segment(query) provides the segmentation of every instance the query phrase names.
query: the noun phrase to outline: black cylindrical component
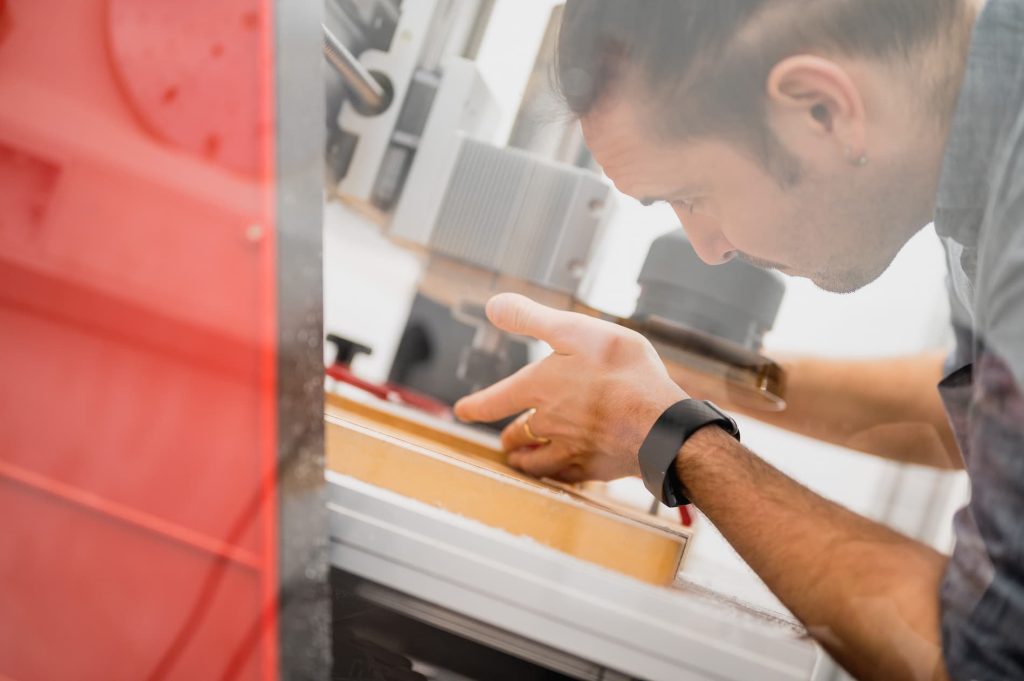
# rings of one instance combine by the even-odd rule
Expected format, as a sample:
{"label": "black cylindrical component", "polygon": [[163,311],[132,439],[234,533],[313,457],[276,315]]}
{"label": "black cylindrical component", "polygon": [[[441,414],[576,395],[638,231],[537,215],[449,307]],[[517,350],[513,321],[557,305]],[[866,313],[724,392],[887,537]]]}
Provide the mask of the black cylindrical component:
{"label": "black cylindrical component", "polygon": [[641,290],[634,318],[640,320],[657,317],[731,341],[753,351],[761,350],[764,334],[773,327],[785,290],[784,278],[779,273],[762,269],[740,260],[733,260],[718,266],[709,266],[701,260],[681,230],[675,230],[660,237],[653,242],[638,280]]}

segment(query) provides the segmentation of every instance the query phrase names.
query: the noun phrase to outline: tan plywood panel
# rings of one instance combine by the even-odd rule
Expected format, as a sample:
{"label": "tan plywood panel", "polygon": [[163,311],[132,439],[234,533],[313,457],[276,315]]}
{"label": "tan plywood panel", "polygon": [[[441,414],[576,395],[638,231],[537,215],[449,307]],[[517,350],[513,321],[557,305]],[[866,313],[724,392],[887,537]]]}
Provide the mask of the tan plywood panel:
{"label": "tan plywood panel", "polygon": [[[691,535],[688,529],[553,482],[529,477],[500,463],[501,453],[442,425],[434,438],[426,424],[417,422],[410,428],[408,422],[393,412],[374,415],[364,404],[348,413],[337,400],[329,399],[326,433],[327,462],[329,469],[516,535],[530,537],[537,542],[570,555],[653,584],[668,585],[674,580]],[[467,441],[475,445],[466,451],[461,450]]]}
{"label": "tan plywood panel", "polygon": [[392,434],[401,434],[403,439],[443,452],[461,456],[470,456],[505,464],[506,457],[497,447],[496,438],[489,438],[478,434],[462,424],[450,423],[417,411],[371,397],[369,401],[351,396],[327,392],[325,396],[325,414],[340,417],[347,421]]}

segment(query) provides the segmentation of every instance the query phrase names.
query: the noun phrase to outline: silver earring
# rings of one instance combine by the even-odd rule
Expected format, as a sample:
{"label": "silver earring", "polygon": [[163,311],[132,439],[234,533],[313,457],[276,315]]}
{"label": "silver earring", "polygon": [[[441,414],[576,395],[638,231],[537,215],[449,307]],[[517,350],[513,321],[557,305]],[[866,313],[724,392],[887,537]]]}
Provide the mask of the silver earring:
{"label": "silver earring", "polygon": [[860,167],[867,165],[868,161],[866,153],[859,156],[860,157],[854,158],[852,156],[852,151],[850,147],[845,147],[845,155],[846,159],[850,161],[854,165]]}

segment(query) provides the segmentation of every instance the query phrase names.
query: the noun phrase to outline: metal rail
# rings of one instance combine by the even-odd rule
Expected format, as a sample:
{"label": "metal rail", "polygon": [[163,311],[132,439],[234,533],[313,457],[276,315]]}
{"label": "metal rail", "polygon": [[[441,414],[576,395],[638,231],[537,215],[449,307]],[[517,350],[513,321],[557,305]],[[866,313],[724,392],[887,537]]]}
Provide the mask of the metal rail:
{"label": "metal rail", "polygon": [[352,93],[363,104],[363,112],[369,115],[373,115],[384,111],[389,103],[388,94],[384,88],[377,80],[337,38],[326,26],[322,24],[323,36],[323,53],[327,60],[342,78]]}

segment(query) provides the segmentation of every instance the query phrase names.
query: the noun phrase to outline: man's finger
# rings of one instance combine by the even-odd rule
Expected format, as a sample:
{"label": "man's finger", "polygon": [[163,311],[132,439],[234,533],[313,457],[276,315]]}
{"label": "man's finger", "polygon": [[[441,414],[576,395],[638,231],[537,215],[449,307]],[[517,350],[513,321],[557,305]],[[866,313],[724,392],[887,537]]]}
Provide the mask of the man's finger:
{"label": "man's finger", "polygon": [[461,399],[454,405],[455,415],[461,420],[467,422],[492,422],[524,411],[534,406],[532,398],[536,379],[532,377],[535,365],[528,365],[512,375],[482,390]]}
{"label": "man's finger", "polygon": [[486,305],[487,316],[494,326],[509,333],[528,336],[544,341],[560,354],[574,354],[579,348],[580,341],[588,337],[587,330],[597,320],[582,314],[558,310],[540,304],[522,295],[510,293],[502,293],[491,298]]}
{"label": "man's finger", "polygon": [[552,477],[555,479],[567,484],[575,484],[592,480],[593,476],[589,475],[581,464],[572,463]]}
{"label": "man's finger", "polygon": [[571,464],[571,455],[556,442],[539,448],[520,449],[509,453],[508,460],[509,465],[531,475],[539,478],[555,476]]}
{"label": "man's finger", "polygon": [[[502,430],[501,441],[503,450],[507,452],[539,446],[547,443],[537,438],[545,438],[544,432],[538,430],[537,418],[534,412],[526,411]],[[531,431],[534,437],[530,435]]]}

